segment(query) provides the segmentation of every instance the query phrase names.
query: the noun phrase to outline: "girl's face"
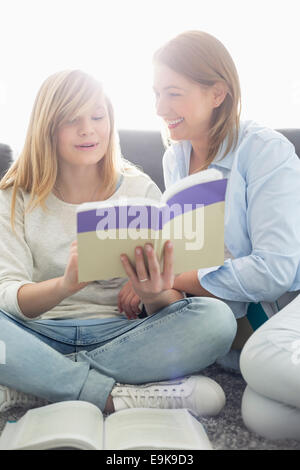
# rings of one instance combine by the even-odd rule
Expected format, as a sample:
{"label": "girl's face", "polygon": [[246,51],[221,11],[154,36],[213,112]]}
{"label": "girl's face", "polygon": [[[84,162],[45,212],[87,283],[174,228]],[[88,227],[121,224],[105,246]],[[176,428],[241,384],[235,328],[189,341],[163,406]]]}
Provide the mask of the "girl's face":
{"label": "girl's face", "polygon": [[57,140],[58,154],[59,158],[70,164],[77,165],[92,165],[97,163],[103,158],[106,153],[109,142],[110,128],[110,122],[107,107],[104,98],[99,101],[93,108],[83,114],[77,116],[73,119],[64,121],[59,127],[57,133]]}
{"label": "girl's face", "polygon": [[215,86],[205,87],[196,82],[190,80],[166,66],[162,65],[156,65],[154,71],[154,90],[156,97],[156,110],[158,115],[164,120],[168,127],[171,139],[176,140],[196,140],[209,130],[213,111],[223,100],[219,103],[217,90]]}

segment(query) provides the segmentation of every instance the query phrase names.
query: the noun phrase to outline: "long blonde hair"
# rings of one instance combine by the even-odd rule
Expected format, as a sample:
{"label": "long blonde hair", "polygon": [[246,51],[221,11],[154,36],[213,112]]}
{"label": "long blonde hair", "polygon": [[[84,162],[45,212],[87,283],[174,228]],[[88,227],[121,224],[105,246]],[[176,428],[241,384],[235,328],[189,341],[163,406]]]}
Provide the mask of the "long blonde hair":
{"label": "long blonde hair", "polygon": [[[96,103],[97,98],[103,94],[102,86],[97,80],[80,70],[66,70],[52,75],[45,80],[38,93],[32,111],[23,150],[2,179],[0,183],[0,189],[6,189],[12,186],[11,213],[11,223],[14,230],[14,217],[17,193],[18,189],[22,189],[30,194],[30,199],[26,211],[32,210],[40,204],[45,209],[45,201],[56,181],[58,169],[56,132],[60,124],[66,119]],[[101,171],[103,179],[103,185],[106,189],[106,198],[110,196],[114,191],[119,171],[123,172],[126,167],[131,166],[122,158],[115,128],[114,114],[110,100],[104,94],[110,122],[110,133],[108,147],[105,156],[101,161]]]}
{"label": "long blonde hair", "polygon": [[187,31],[170,40],[166,44],[156,51],[153,58],[154,64],[162,64],[193,81],[197,82],[205,87],[213,86],[217,82],[224,82],[227,86],[228,92],[223,102],[219,107],[214,109],[209,135],[209,152],[205,165],[198,170],[207,168],[214,159],[218,152],[223,142],[227,137],[227,145],[222,156],[222,159],[237,144],[241,106],[241,95],[239,79],[235,65],[229,53],[223,44],[213,36],[205,32],[199,31]]}

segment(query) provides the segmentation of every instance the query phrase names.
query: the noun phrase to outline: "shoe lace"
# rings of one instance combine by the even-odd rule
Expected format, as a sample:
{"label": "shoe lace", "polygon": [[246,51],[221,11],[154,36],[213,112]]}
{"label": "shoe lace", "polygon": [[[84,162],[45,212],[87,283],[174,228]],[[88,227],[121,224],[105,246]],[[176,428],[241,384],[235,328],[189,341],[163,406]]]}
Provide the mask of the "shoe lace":
{"label": "shoe lace", "polygon": [[[182,406],[182,403],[184,391],[185,390],[178,387],[170,388],[166,388],[158,387],[160,388],[142,389],[126,389],[132,401],[133,405],[131,403],[131,406],[151,408],[155,407],[164,408],[178,408]],[[122,398],[126,400],[126,396]]]}
{"label": "shoe lace", "polygon": [[7,400],[11,406],[17,405],[36,404],[41,401],[39,398],[32,395],[25,394],[25,393],[11,389],[7,391]]}

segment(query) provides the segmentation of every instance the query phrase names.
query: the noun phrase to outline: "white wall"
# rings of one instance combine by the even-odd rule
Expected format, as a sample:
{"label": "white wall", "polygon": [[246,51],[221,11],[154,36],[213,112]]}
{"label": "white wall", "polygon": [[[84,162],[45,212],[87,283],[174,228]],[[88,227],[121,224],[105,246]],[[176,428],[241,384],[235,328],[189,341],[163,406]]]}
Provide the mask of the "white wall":
{"label": "white wall", "polygon": [[255,120],[272,127],[300,127],[300,61],[298,50],[300,43],[299,11],[300,4],[299,0],[148,0],[0,0],[0,49],[1,53],[0,94],[0,141],[11,145],[16,155],[22,147],[29,117],[36,93],[43,80],[53,72],[67,68],[80,68],[92,73],[102,80],[115,108],[119,128],[160,128],[160,123],[155,114],[152,87],[152,55],[156,48],[173,36],[187,29],[200,29],[215,35],[226,45],[237,66],[242,86],[243,118]]}

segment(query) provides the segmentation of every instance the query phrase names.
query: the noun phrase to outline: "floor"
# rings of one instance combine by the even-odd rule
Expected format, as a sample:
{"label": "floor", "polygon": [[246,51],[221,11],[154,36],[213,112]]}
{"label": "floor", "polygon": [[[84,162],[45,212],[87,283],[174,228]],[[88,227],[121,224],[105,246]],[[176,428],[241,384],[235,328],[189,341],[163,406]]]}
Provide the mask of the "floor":
{"label": "floor", "polygon": [[291,440],[272,441],[264,438],[248,430],[244,425],[241,414],[241,403],[243,392],[246,386],[245,382],[240,374],[228,372],[216,365],[212,365],[202,373],[216,380],[222,387],[226,396],[226,404],[219,416],[212,418],[201,418],[201,422],[205,427],[214,449],[221,450],[300,450],[300,442]]}
{"label": "floor", "polygon": [[[267,440],[247,430],[243,423],[240,410],[241,401],[245,383],[241,375],[225,371],[220,366],[212,365],[203,372],[206,375],[217,381],[223,388],[227,399],[226,404],[219,416],[211,418],[201,418],[201,422],[205,427],[209,437],[215,450],[300,450],[300,442],[288,440],[282,441],[273,441]],[[14,408],[0,415],[0,432],[1,432],[7,420],[14,420],[20,418],[26,411],[26,409]]]}

